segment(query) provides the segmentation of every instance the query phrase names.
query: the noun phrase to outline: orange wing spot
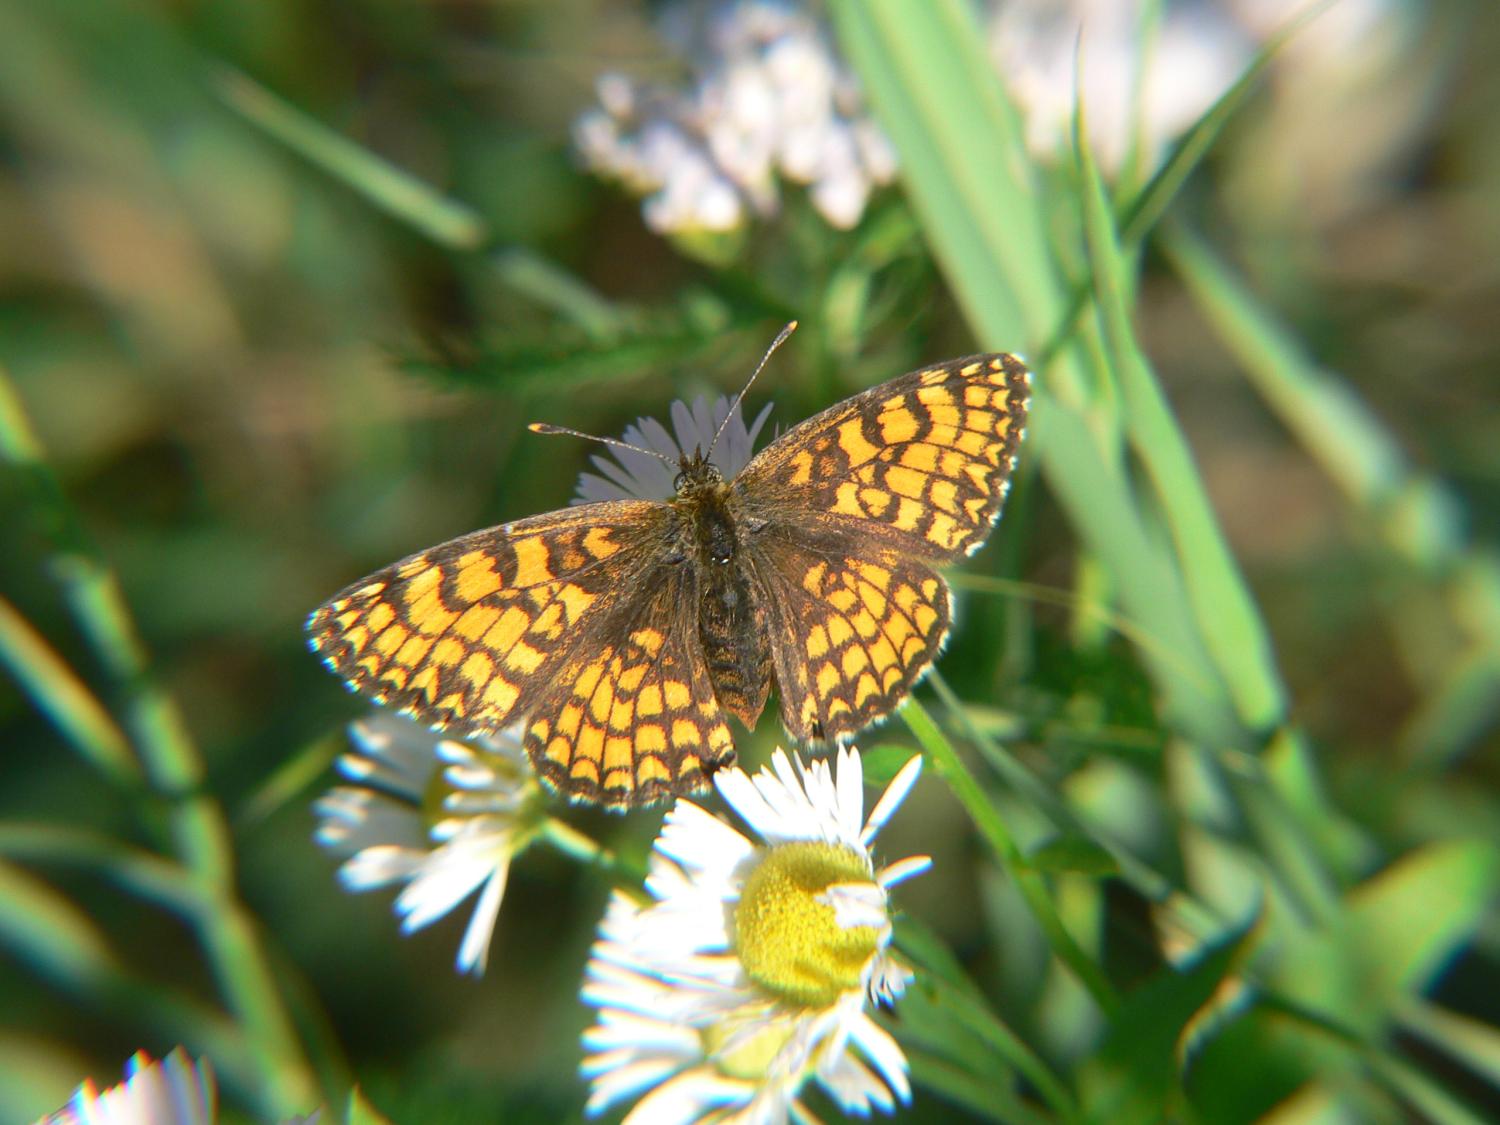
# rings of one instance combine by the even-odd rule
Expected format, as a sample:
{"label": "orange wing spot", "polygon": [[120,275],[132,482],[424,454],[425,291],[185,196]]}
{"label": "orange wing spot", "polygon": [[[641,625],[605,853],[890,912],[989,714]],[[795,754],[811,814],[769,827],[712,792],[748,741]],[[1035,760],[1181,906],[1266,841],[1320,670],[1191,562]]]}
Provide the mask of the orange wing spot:
{"label": "orange wing spot", "polygon": [[900,662],[895,649],[886,637],[882,636],[869,645],[869,651],[875,670],[884,676],[887,672],[894,670],[899,674]]}
{"label": "orange wing spot", "polygon": [[666,750],[666,733],[664,728],[657,724],[644,724],[637,729],[635,735],[637,748],[643,753],[659,753]]}
{"label": "orange wing spot", "polygon": [[808,568],[803,577],[802,585],[804,589],[815,596],[821,595],[823,581],[827,571],[827,564],[822,561]]}
{"label": "orange wing spot", "polygon": [[857,518],[863,517],[865,513],[859,502],[859,487],[854,481],[845,481],[839,485],[835,492],[834,502],[830,510],[835,514]]}
{"label": "orange wing spot", "polygon": [[841,613],[847,613],[857,605],[858,599],[857,594],[846,586],[842,586],[829,592],[826,596],[827,603]]}
{"label": "orange wing spot", "polygon": [[602,787],[607,793],[605,804],[619,803],[623,804],[628,803],[628,795],[634,788],[632,775],[629,769],[621,767],[606,771]]}
{"label": "orange wing spot", "polygon": [[[387,602],[377,602],[369,611],[365,624],[370,630],[377,633],[382,631],[394,620],[396,615],[394,607]],[[340,626],[346,630],[355,623],[359,616],[359,611],[352,611],[339,617]]]}
{"label": "orange wing spot", "polygon": [[919,598],[917,591],[909,584],[903,583],[897,587],[893,597],[898,607],[905,613],[909,614]]}
{"label": "orange wing spot", "polygon": [[807,636],[805,646],[807,654],[810,659],[817,659],[824,655],[829,649],[829,638],[826,629],[820,624],[812,627]]}
{"label": "orange wing spot", "polygon": [[605,559],[620,551],[620,546],[611,539],[611,529],[604,527],[596,527],[589,530],[583,537],[583,545],[586,551],[595,559]]}
{"label": "orange wing spot", "polygon": [[591,663],[580,672],[573,686],[573,693],[575,697],[586,700],[591,696],[604,672],[608,658],[612,655],[611,650],[606,649]]}
{"label": "orange wing spot", "polygon": [[654,659],[660,651],[665,641],[664,635],[658,630],[651,628],[642,628],[630,633],[630,640],[644,651],[647,656]]}
{"label": "orange wing spot", "polygon": [[550,725],[546,719],[538,719],[531,724],[528,729],[528,733],[536,738],[544,745],[547,741],[550,730]]}
{"label": "orange wing spot", "polygon": [[993,400],[993,394],[987,386],[982,384],[973,384],[965,387],[964,401],[965,405],[971,407],[983,407],[991,405]]}
{"label": "orange wing spot", "polygon": [[[397,576],[403,580],[412,579],[429,566],[427,555],[423,554],[415,557],[402,564],[397,570]],[[366,590],[371,588],[366,586]]]}
{"label": "orange wing spot", "polygon": [[554,600],[543,609],[530,626],[528,633],[537,635],[547,640],[555,640],[561,636],[563,631],[563,610],[561,604]]}
{"label": "orange wing spot", "polygon": [[583,758],[575,758],[569,768],[569,777],[580,781],[598,783],[599,779],[599,772],[598,767],[594,760]]}
{"label": "orange wing spot", "polygon": [[835,649],[842,648],[854,635],[853,627],[846,617],[840,616],[831,617],[827,625],[830,641]]}
{"label": "orange wing spot", "polygon": [[534,672],[541,666],[545,659],[545,653],[524,643],[518,642],[509,651],[505,656],[506,666],[523,674],[530,674]]}
{"label": "orange wing spot", "polygon": [[382,660],[380,656],[374,653],[361,659],[356,665],[356,670],[363,670],[372,675],[378,673],[382,665]]}
{"label": "orange wing spot", "polygon": [[879,633],[879,625],[875,617],[863,608],[857,613],[851,616],[851,621],[855,630],[861,637],[867,639]]}
{"label": "orange wing spot", "polygon": [[511,584],[516,587],[525,588],[548,582],[555,578],[550,568],[548,547],[541,535],[515,539],[511,545],[516,561],[516,571]]}
{"label": "orange wing spot", "polygon": [[957,514],[958,510],[957,497],[957,485],[951,481],[939,479],[931,482],[929,488],[929,500],[932,505],[946,512]]}
{"label": "orange wing spot", "polygon": [[633,755],[632,743],[629,738],[613,736],[606,739],[603,762],[606,774],[623,771],[626,776],[628,786],[631,776],[631,766]]}
{"label": "orange wing spot", "polygon": [[879,450],[863,434],[861,417],[855,417],[838,427],[838,444],[849,460],[851,467],[859,465],[875,457]]}
{"label": "orange wing spot", "polygon": [[608,721],[610,729],[616,732],[625,732],[630,729],[634,719],[634,703],[629,699],[622,699],[617,697],[610,712]]}
{"label": "orange wing spot", "polygon": [[870,658],[866,650],[861,646],[851,646],[844,651],[841,662],[843,675],[848,680],[852,681],[870,664]]}
{"label": "orange wing spot", "polygon": [[[863,488],[858,491],[858,501],[871,516],[880,517],[894,498],[887,492],[872,488]],[[851,514],[841,511],[838,506],[834,510],[840,514]]]}
{"label": "orange wing spot", "polygon": [[619,691],[631,695],[635,694],[649,669],[648,664],[642,663],[625,669],[616,677]]}
{"label": "orange wing spot", "polygon": [[952,404],[954,400],[952,393],[946,386],[940,384],[920,388],[916,393],[916,399],[921,403],[928,406],[943,404]]}
{"label": "orange wing spot", "polygon": [[884,482],[890,490],[906,498],[917,499],[923,495],[927,478],[924,474],[899,466],[892,466],[886,470]]}
{"label": "orange wing spot", "polygon": [[466,702],[462,692],[451,692],[440,700],[437,705],[440,710],[449,711],[455,717],[461,719],[466,715]]}
{"label": "orange wing spot", "polygon": [[904,641],[913,636],[916,631],[915,627],[907,617],[897,613],[890,616],[884,623],[884,630],[896,646],[903,646]]}
{"label": "orange wing spot", "polygon": [[983,456],[992,446],[991,438],[986,434],[969,430],[963,430],[952,444],[961,451],[975,457]]}
{"label": "orange wing spot", "polygon": [[927,416],[929,424],[935,426],[960,426],[962,418],[962,410],[956,405],[951,403],[944,405],[935,405],[927,408]]}
{"label": "orange wing spot", "polygon": [[912,412],[904,408],[899,408],[878,416],[878,422],[881,427],[881,438],[886,445],[898,445],[912,440],[919,433],[920,425],[918,419]]}
{"label": "orange wing spot", "polygon": [[439,671],[435,665],[430,664],[421,668],[413,677],[408,690],[421,692],[427,696],[429,702],[435,699],[439,688]]}
{"label": "orange wing spot", "polygon": [[547,743],[544,753],[546,758],[562,766],[567,766],[572,756],[572,743],[566,738],[559,736]]}
{"label": "orange wing spot", "polygon": [[925,535],[928,540],[947,550],[951,550],[959,546],[968,536],[968,530],[958,525],[952,517],[942,512],[936,512]]}
{"label": "orange wing spot", "polygon": [[576,624],[598,597],[571,583],[562,585],[555,593],[555,597],[565,607],[569,625]]}
{"label": "orange wing spot", "polygon": [[827,712],[830,719],[842,714],[850,713],[852,709],[847,701],[840,697],[835,697],[828,702]]}
{"label": "orange wing spot", "polygon": [[814,465],[814,457],[810,451],[803,450],[793,456],[790,462],[793,470],[788,482],[792,485],[802,485],[810,482]]}
{"label": "orange wing spot", "polygon": [[497,607],[476,605],[466,610],[455,623],[452,631],[471,641],[479,641],[500,616],[500,611]]}
{"label": "orange wing spot", "polygon": [[672,746],[680,748],[698,745],[701,739],[700,729],[693,721],[686,719],[677,719],[672,723],[671,736]]}
{"label": "orange wing spot", "polygon": [[502,585],[501,576],[494,570],[494,560],[488,553],[481,551],[471,551],[460,557],[456,564],[458,568],[456,584],[459,599],[467,603],[476,602],[500,590]]}
{"label": "orange wing spot", "polygon": [[583,708],[576,704],[570,703],[563,706],[559,715],[557,728],[559,733],[571,738],[576,738],[583,719]]}
{"label": "orange wing spot", "polygon": [[927,651],[929,646],[919,638],[912,637],[900,646],[900,659],[903,666],[910,667],[914,661]]}
{"label": "orange wing spot", "polygon": [[415,575],[405,587],[403,593],[406,603],[410,606],[427,594],[439,587],[444,572],[440,566],[430,565],[423,558],[421,567],[413,571]]}
{"label": "orange wing spot", "polygon": [[930,634],[939,617],[938,611],[929,604],[919,604],[913,612],[912,617],[918,631],[925,636]]}
{"label": "orange wing spot", "polygon": [[438,639],[430,651],[430,664],[441,667],[448,667],[458,664],[465,658],[467,650],[460,642],[452,638],[446,637]]}
{"label": "orange wing spot", "polygon": [[891,572],[887,569],[874,564],[862,563],[856,563],[853,569],[861,578],[884,591],[888,589],[891,578]]}
{"label": "orange wing spot", "polygon": [[871,583],[860,583],[859,595],[866,608],[877,617],[884,617],[887,606],[887,600]]}
{"label": "orange wing spot", "polygon": [[499,616],[498,620],[484,634],[482,643],[495,651],[503,653],[511,649],[524,633],[532,619],[525,611],[513,605],[506,608]]}
{"label": "orange wing spot", "polygon": [[613,706],[614,698],[613,684],[609,676],[601,676],[596,688],[592,693],[588,701],[588,712],[595,722],[602,724],[606,722]]}
{"label": "orange wing spot", "polygon": [[856,708],[862,708],[866,700],[872,696],[880,693],[879,687],[873,675],[866,671],[859,679],[855,689],[855,697],[854,704]]}
{"label": "orange wing spot", "polygon": [[519,697],[519,692],[512,684],[496,676],[484,687],[483,700],[487,707],[492,708],[498,717],[507,715],[515,705]]}
{"label": "orange wing spot", "polygon": [[575,756],[588,759],[596,763],[602,760],[605,734],[603,729],[590,723],[584,723],[575,745]]}
{"label": "orange wing spot", "polygon": [[926,442],[920,442],[906,445],[900,452],[900,465],[922,472],[931,473],[938,469],[938,448]]}
{"label": "orange wing spot", "polygon": [[[644,754],[636,760],[635,767],[638,783],[643,784],[653,781],[670,782],[670,773],[660,758]],[[645,750],[638,738],[637,743],[638,750]]]}
{"label": "orange wing spot", "polygon": [[393,664],[380,673],[379,679],[383,684],[388,684],[396,690],[400,690],[406,686],[409,678],[409,668]]}
{"label": "orange wing spot", "polygon": [[819,669],[816,676],[817,695],[825,699],[831,696],[842,681],[838,669],[831,663],[824,663]]}
{"label": "orange wing spot", "polygon": [[662,693],[659,685],[653,683],[648,685],[641,690],[637,700],[637,713],[642,717],[653,717],[663,713]]}
{"label": "orange wing spot", "polygon": [[940,580],[935,577],[929,577],[921,582],[920,588],[923,596],[929,602],[937,598],[941,584]]}
{"label": "orange wing spot", "polygon": [[963,507],[966,514],[971,521],[977,523],[983,519],[984,511],[989,502],[988,497],[977,497],[965,501]]}
{"label": "orange wing spot", "polygon": [[390,656],[404,643],[410,634],[406,628],[399,624],[392,624],[376,638],[374,646],[375,652],[385,656]]}
{"label": "orange wing spot", "polygon": [[686,683],[680,681],[666,680],[662,685],[667,707],[674,711],[686,710],[692,702],[691,691]]}
{"label": "orange wing spot", "polygon": [[396,663],[409,667],[416,667],[434,644],[434,640],[429,637],[418,637],[414,636],[409,638],[394,657]]}
{"label": "orange wing spot", "polygon": [[919,380],[923,386],[930,386],[943,383],[948,379],[949,375],[947,370],[940,368],[931,368],[920,373]]}
{"label": "orange wing spot", "polygon": [[908,498],[902,498],[899,502],[895,518],[892,522],[893,526],[900,530],[907,531],[915,531],[919,525],[924,511],[924,506],[916,501]]}
{"label": "orange wing spot", "polygon": [[965,425],[967,429],[984,433],[988,435],[995,435],[997,426],[995,415],[989,411],[977,410],[968,410],[965,416]]}
{"label": "orange wing spot", "polygon": [[435,585],[419,598],[413,599],[409,596],[407,615],[409,622],[421,632],[430,635],[443,634],[456,620],[459,614],[449,610],[443,600],[440,587]]}
{"label": "orange wing spot", "polygon": [[[976,362],[968,364],[959,370],[959,376],[966,378],[972,377],[980,371],[982,363]],[[995,361],[991,360],[991,366],[993,370],[995,367]]]}

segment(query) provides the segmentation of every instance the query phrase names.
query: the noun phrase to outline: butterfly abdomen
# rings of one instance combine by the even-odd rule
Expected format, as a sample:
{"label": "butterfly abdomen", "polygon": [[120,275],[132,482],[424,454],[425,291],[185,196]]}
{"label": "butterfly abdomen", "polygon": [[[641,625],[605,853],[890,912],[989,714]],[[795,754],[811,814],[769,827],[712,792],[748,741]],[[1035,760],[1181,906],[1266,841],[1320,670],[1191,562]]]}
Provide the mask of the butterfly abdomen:
{"label": "butterfly abdomen", "polygon": [[691,525],[699,578],[698,633],[718,704],[752,729],[769,695],[772,663],[765,611],[759,602],[745,562],[741,533],[728,502],[728,490],[722,487],[694,495],[684,508]]}

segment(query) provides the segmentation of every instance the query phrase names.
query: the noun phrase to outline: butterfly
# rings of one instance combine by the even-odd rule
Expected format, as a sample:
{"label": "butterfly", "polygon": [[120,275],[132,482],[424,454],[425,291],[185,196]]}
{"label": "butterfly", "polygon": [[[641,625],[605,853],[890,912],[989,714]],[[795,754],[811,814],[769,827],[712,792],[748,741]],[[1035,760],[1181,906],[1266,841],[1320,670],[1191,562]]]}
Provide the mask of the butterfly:
{"label": "butterfly", "polygon": [[[736,760],[727,715],[753,729],[775,685],[785,730],[800,743],[841,742],[897,708],[940,653],[952,619],[951,592],[934,567],[973,552],[984,542],[1002,506],[1024,429],[1031,376],[1017,357],[995,352],[935,363],[858,394],[789,429],[727,480],[712,460],[717,441],[679,457],[672,499],[597,501],[477,531],[398,561],[345,589],[309,616],[310,645],[351,688],[441,730],[484,735],[521,721],[525,750],[542,782],[573,800],[623,810],[705,790],[712,773]],[[538,432],[577,432],[533,424]]]}

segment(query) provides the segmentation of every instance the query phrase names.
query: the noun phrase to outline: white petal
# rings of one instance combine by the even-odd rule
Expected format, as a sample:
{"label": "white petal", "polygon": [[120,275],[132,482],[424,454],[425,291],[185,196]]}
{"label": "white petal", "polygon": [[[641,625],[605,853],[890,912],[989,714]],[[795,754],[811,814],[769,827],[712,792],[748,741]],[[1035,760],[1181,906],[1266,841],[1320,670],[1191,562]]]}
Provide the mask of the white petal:
{"label": "white petal", "polygon": [[914,755],[902,768],[888,786],[872,811],[861,835],[861,842],[867,846],[875,837],[894,811],[904,800],[920,775],[922,764],[922,755]]}
{"label": "white petal", "polygon": [[508,865],[502,863],[496,866],[492,875],[485,884],[465,932],[457,957],[457,966],[460,971],[482,975],[486,967],[488,954],[497,916],[508,880]]}

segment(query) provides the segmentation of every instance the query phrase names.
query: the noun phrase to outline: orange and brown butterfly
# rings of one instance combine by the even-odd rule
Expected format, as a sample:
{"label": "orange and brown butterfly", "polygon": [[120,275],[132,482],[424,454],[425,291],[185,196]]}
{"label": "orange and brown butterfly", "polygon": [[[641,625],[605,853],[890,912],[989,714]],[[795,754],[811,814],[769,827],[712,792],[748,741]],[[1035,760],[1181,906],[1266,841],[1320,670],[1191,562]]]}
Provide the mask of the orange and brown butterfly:
{"label": "orange and brown butterfly", "polygon": [[[727,715],[753,729],[774,684],[787,733],[800,742],[840,742],[896,709],[941,651],[952,619],[950,590],[933,567],[975,551],[986,539],[1006,494],[1026,416],[1030,374],[1014,355],[982,354],[934,364],[860,393],[795,426],[753,457],[736,399],[706,444],[690,443],[682,423],[673,459],[651,448],[620,455],[621,463],[672,480],[664,499],[601,499],[476,532],[410,556],[355,583],[314,612],[308,622],[312,646],[351,688],[440,729],[487,734],[521,721],[527,754],[542,780],[571,799],[622,810],[704,790],[711,773],[735,761]],[[595,462],[626,484],[620,469],[598,457]],[[667,432],[657,424],[649,442],[659,448]],[[732,419],[735,439],[718,446]]]}

